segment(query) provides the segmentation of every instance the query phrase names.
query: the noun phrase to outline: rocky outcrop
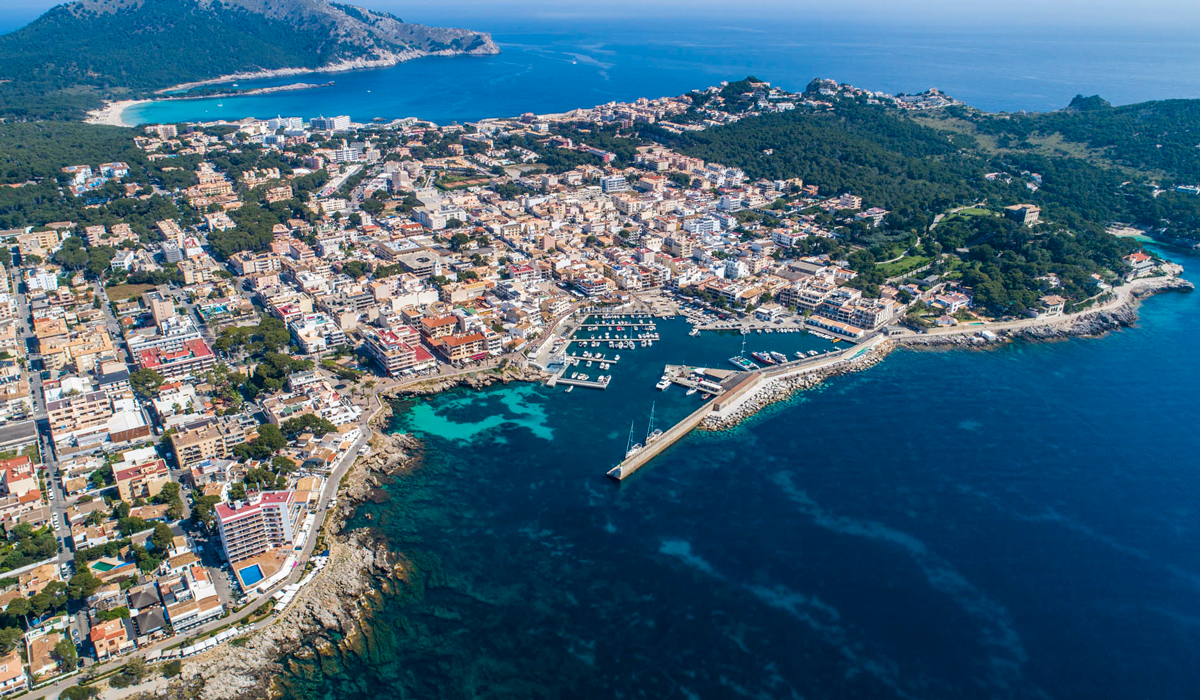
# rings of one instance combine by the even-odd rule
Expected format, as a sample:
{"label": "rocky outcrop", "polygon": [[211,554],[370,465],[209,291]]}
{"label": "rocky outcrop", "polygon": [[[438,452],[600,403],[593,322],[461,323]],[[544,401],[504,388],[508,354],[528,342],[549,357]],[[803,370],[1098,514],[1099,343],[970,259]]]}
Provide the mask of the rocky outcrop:
{"label": "rocky outcrop", "polygon": [[364,610],[393,581],[404,576],[404,568],[387,546],[363,529],[342,535],[344,523],[357,505],[371,499],[383,482],[412,464],[421,444],[410,436],[375,432],[370,442],[371,451],[348,472],[339,494],[339,507],[328,517],[326,535],[330,545],[330,559],[323,572],[300,591],[289,607],[263,627],[248,634],[244,645],[225,644],[185,662],[179,681],[172,687],[183,696],[212,700],[239,698],[259,698],[271,695],[272,680],[282,669],[280,660],[289,655],[355,644]]}
{"label": "rocky outcrop", "polygon": [[402,570],[384,544],[373,540],[364,531],[357,531],[347,539],[334,539],[331,545],[330,561],[323,573],[302,589],[289,607],[262,629],[249,634],[244,645],[224,644],[186,661],[176,688],[182,696],[211,700],[229,700],[237,698],[261,698],[270,694],[273,679],[281,671],[280,658],[308,647],[320,649],[324,645],[353,644],[364,608],[393,577],[402,575]]}
{"label": "rocky outcrop", "polygon": [[382,393],[387,396],[421,396],[438,394],[451,389],[461,387],[473,389],[481,389],[489,386],[517,381],[536,382],[546,380],[549,375],[538,369],[511,364],[501,369],[487,370],[445,378],[432,378],[427,381],[400,387]]}

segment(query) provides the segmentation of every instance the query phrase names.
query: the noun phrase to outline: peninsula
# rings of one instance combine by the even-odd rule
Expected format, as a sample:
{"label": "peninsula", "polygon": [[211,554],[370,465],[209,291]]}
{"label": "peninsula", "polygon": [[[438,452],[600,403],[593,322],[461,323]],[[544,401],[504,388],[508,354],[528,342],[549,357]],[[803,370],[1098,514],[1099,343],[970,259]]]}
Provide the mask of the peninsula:
{"label": "peninsula", "polygon": [[[488,33],[407,23],[391,14],[323,0],[75,0],[53,8],[24,28],[0,36],[0,118],[76,119],[110,101],[148,98],[161,92],[255,77],[338,71],[390,65],[426,56],[485,55],[500,52]],[[131,36],[140,37],[136,45],[128,41]]]}
{"label": "peninsula", "polygon": [[[612,474],[622,479],[694,427],[723,430],[766,405],[835,374],[868,367],[897,345],[988,345],[1012,336],[1094,335],[1129,323],[1138,296],[1188,286],[1176,266],[1124,233],[1130,229],[1177,242],[1195,239],[1194,161],[1171,154],[1194,140],[1189,104],[1113,108],[1082,97],[1067,112],[1006,120],[971,109],[937,90],[897,97],[820,79],[796,93],[752,77],[675,96],[442,126],[415,118],[363,125],[341,115],[301,115],[125,129],[67,122],[0,124],[0,242],[5,245],[0,286],[0,434],[10,535],[0,563],[6,597],[0,651],[37,698],[71,685],[118,689],[150,681],[149,667],[199,697],[253,696],[268,691],[277,657],[308,646],[355,643],[361,601],[339,595],[402,582],[405,564],[362,533],[342,533],[345,518],[384,480],[408,468],[422,446],[387,432],[388,397],[511,381],[543,381],[561,391],[608,391],[616,371],[659,340],[656,318],[685,316],[694,333],[801,334],[828,342],[821,352],[737,354],[719,367],[669,366],[659,388],[686,387],[698,408],[684,423],[648,435]],[[1160,161],[1139,160],[1142,132],[1113,132],[1131,109],[1168,151]],[[1083,144],[1111,143],[1060,154],[1042,148],[1050,128]]]}

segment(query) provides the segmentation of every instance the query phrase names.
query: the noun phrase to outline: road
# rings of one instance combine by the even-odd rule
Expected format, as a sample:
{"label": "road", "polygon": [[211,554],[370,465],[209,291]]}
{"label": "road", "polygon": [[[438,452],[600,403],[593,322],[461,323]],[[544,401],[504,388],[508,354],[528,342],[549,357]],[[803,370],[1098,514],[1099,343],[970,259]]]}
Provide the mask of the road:
{"label": "road", "polygon": [[[314,520],[313,529],[310,533],[293,569],[286,578],[273,586],[262,595],[249,603],[240,611],[229,616],[219,618],[186,632],[188,638],[199,637],[219,628],[234,625],[250,616],[265,601],[281,589],[298,581],[303,574],[305,564],[310,559],[320,532],[328,515],[329,494],[323,492],[321,501]],[[335,493],[342,478],[358,457],[358,450],[367,443],[372,433],[368,423],[383,407],[382,401],[376,396],[379,406],[372,414],[360,423],[362,433],[331,472],[327,481],[327,491],[331,483]],[[161,651],[180,642],[178,635],[144,647],[127,656],[93,665],[89,670],[93,674],[100,673],[122,665],[135,656],[143,658],[152,651]],[[82,677],[76,676],[38,690],[24,697],[35,700],[56,695],[67,688],[78,684]],[[268,625],[272,617],[256,623],[255,628]]]}

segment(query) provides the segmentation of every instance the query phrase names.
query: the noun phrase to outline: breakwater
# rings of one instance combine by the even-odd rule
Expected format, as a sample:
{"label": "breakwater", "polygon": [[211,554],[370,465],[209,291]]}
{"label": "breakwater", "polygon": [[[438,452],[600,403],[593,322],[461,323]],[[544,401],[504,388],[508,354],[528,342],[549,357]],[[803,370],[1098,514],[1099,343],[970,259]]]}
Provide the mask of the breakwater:
{"label": "breakwater", "polygon": [[847,349],[842,356],[835,358],[822,358],[823,362],[807,366],[771,368],[760,373],[761,379],[734,401],[729,401],[719,410],[712,411],[699,425],[700,430],[717,431],[729,429],[773,403],[787,399],[795,392],[812,388],[831,377],[864,370],[880,362],[896,346],[892,341],[877,338],[865,345]]}
{"label": "breakwater", "polygon": [[723,382],[725,393],[713,399],[677,423],[656,439],[635,452],[607,472],[608,476],[619,481],[629,477],[677,441],[697,427],[708,430],[720,430],[732,427],[770,403],[783,399],[797,389],[812,386],[830,376],[866,368],[881,360],[894,345],[883,338],[875,337],[858,346],[851,346],[841,351],[815,358],[808,358],[778,366],[735,375]]}

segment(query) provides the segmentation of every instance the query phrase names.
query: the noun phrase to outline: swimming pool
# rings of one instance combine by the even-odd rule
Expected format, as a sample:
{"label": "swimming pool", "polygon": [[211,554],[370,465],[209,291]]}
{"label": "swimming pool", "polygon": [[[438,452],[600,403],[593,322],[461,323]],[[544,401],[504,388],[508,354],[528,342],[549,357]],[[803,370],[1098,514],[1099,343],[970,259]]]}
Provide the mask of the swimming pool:
{"label": "swimming pool", "polygon": [[239,576],[244,585],[248,587],[255,584],[263,579],[263,575],[260,567],[257,563],[243,568],[239,570]]}
{"label": "swimming pool", "polygon": [[98,561],[91,564],[91,568],[97,571],[103,572],[107,572],[113,569],[115,565],[107,562]]}

